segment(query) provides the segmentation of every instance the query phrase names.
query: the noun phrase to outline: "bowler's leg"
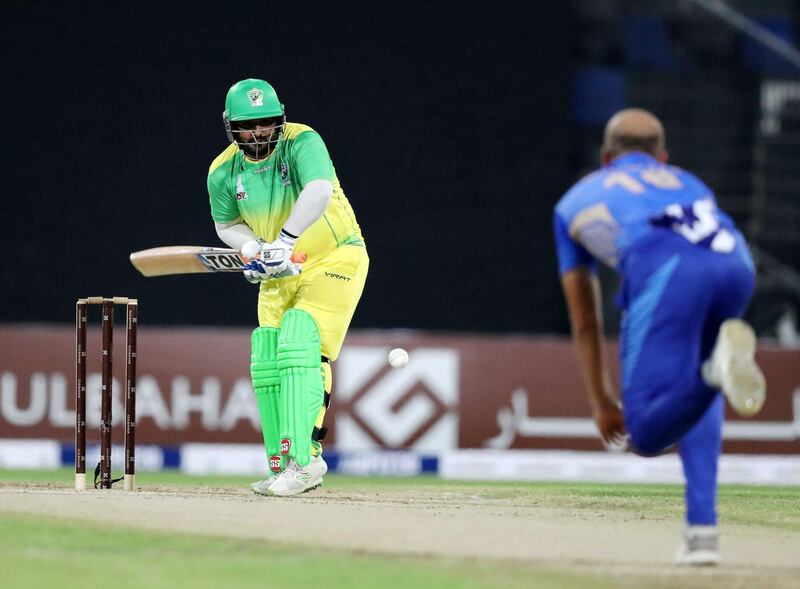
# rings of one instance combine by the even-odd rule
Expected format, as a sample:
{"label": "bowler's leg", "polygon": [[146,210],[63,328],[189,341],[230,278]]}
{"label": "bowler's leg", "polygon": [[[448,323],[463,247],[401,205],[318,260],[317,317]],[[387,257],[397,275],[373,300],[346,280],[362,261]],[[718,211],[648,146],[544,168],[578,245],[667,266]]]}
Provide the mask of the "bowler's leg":
{"label": "bowler's leg", "polygon": [[687,508],[686,519],[688,525],[716,525],[716,495],[718,462],[721,451],[721,445],[724,404],[722,396],[717,395],[703,416],[680,440],[679,449],[686,481],[685,496]]}
{"label": "bowler's leg", "polygon": [[711,302],[711,293],[707,285],[698,279],[694,261],[676,254],[668,259],[647,277],[636,291],[623,320],[621,338],[621,352],[623,399],[626,426],[633,446],[642,454],[653,455],[676,443],[702,416],[716,395],[702,380],[700,373],[705,319]]}
{"label": "bowler's leg", "polygon": [[706,412],[697,423],[680,441],[679,449],[686,481],[685,491],[686,515],[686,523],[681,544],[675,558],[675,562],[680,565],[701,566],[716,565],[719,561],[719,543],[717,525],[716,503],[718,463],[721,450],[721,437],[724,407],[723,396],[717,395]]}

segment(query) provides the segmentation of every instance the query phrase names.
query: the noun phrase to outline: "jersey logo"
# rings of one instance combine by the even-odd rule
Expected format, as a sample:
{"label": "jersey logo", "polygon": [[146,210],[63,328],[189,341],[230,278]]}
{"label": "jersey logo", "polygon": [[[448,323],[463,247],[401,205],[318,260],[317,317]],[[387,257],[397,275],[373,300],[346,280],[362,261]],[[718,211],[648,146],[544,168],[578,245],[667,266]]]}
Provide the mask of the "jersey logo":
{"label": "jersey logo", "polygon": [[252,107],[263,106],[263,90],[256,88],[254,88],[248,91],[248,96],[250,103]]}
{"label": "jersey logo", "polygon": [[248,194],[243,185],[240,174],[237,174],[236,200],[239,201],[248,200]]}
{"label": "jersey logo", "polygon": [[286,187],[287,185],[291,184],[291,179],[288,178],[289,172],[288,167],[286,163],[282,161],[280,168],[280,174],[282,182],[282,187]]}

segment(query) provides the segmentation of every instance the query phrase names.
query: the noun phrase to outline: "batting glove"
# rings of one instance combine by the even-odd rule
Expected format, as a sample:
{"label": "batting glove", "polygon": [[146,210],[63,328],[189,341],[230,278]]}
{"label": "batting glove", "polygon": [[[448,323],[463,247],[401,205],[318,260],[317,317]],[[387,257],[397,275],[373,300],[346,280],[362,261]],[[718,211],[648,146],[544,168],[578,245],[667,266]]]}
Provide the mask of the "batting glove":
{"label": "batting glove", "polygon": [[[270,243],[249,242],[242,247],[242,252],[252,258],[250,262],[244,266],[244,276],[250,283],[258,283],[271,278],[277,279],[300,274],[302,268],[300,264],[292,261],[293,246],[297,238],[281,229],[278,239]],[[253,250],[258,251],[255,256],[250,255]]]}

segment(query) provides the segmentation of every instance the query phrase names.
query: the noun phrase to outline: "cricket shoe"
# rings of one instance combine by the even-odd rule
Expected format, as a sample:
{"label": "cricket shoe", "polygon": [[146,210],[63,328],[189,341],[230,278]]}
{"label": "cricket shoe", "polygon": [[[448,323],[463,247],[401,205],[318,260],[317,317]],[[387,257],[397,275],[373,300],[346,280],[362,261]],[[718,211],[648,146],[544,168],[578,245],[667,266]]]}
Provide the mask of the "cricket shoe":
{"label": "cricket shoe", "polygon": [[264,479],[250,484],[250,488],[254,493],[262,495],[270,495],[268,489],[275,481],[278,477],[278,474],[272,474]]}
{"label": "cricket shoe", "polygon": [[766,384],[764,376],[754,357],[756,349],[756,336],[751,326],[741,319],[730,319],[722,323],[715,346],[710,357],[702,366],[703,379],[710,386],[721,389],[733,409],[741,415],[749,417],[758,413],[764,404],[766,396]]}
{"label": "cricket shoe", "polygon": [[681,566],[717,566],[720,560],[718,531],[716,526],[698,526],[686,526],[683,535],[683,541],[675,557],[675,564]]}
{"label": "cricket shoe", "polygon": [[291,460],[284,471],[280,474],[269,488],[267,492],[271,495],[286,497],[297,495],[313,489],[320,486],[323,481],[323,476],[327,471],[327,465],[321,456],[312,457],[307,467],[301,467],[293,460]]}

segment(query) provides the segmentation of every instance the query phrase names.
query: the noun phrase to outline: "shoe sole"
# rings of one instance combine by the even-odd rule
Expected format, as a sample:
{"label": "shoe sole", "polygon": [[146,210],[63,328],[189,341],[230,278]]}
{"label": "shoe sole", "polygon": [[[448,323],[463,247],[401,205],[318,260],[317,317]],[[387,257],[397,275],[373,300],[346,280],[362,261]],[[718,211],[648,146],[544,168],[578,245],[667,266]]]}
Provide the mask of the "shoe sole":
{"label": "shoe sole", "polygon": [[689,554],[682,555],[676,560],[675,564],[679,566],[717,566],[720,560],[718,552],[710,551],[696,551]]}
{"label": "shoe sole", "polygon": [[272,496],[286,497],[290,497],[302,494],[313,490],[317,488],[322,486],[323,482],[323,478],[321,475],[319,478],[313,481],[307,486],[299,490],[291,492],[285,493],[287,492],[279,493],[269,490],[268,490],[266,494]]}
{"label": "shoe sole", "polygon": [[757,414],[762,408],[766,398],[766,383],[762,372],[756,363],[754,357],[756,349],[756,337],[752,328],[743,320],[733,319],[724,322],[721,326],[719,340],[721,360],[720,377],[723,391],[733,409],[738,413],[748,417]]}
{"label": "shoe sole", "polygon": [[259,486],[261,482],[251,483],[250,486],[251,491],[252,491],[256,494],[263,495],[267,495],[269,494],[266,489],[274,482],[275,478],[273,478],[263,491],[258,490],[258,486]]}

